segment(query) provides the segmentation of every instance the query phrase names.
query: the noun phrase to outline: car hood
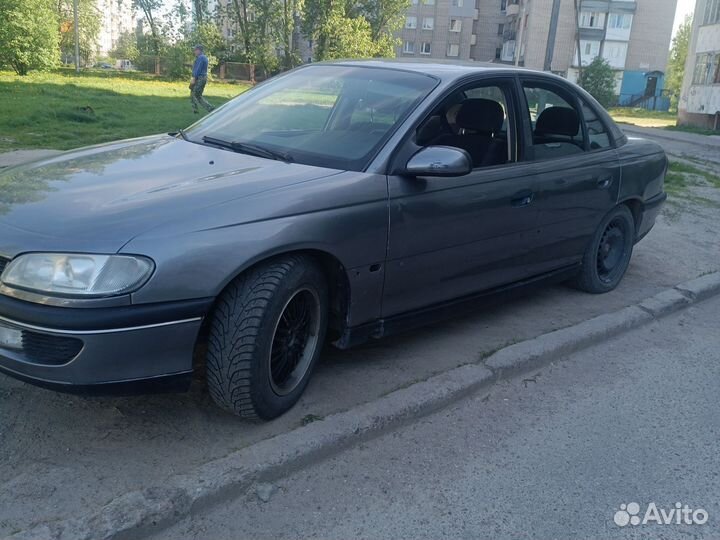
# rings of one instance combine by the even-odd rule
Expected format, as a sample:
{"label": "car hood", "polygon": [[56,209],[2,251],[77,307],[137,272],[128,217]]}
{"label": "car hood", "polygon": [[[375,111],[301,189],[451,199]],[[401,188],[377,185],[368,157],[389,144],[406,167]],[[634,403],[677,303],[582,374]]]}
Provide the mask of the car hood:
{"label": "car hood", "polygon": [[42,249],[53,250],[82,250],[114,252],[136,235],[175,220],[191,218],[194,214],[231,200],[335,174],[335,170],[270,160],[205,146],[169,136],[154,136],[82,149],[0,172],[0,253],[12,256],[18,252]]}

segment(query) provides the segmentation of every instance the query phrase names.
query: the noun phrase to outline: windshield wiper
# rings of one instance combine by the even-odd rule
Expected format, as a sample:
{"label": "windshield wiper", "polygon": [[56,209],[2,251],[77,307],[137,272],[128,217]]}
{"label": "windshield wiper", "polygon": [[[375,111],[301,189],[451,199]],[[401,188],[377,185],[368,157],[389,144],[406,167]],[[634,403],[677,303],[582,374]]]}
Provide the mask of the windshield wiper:
{"label": "windshield wiper", "polygon": [[289,154],[273,150],[251,143],[239,141],[229,141],[204,135],[203,140],[204,142],[232,150],[238,152],[264,158],[282,161],[289,163],[295,161]]}

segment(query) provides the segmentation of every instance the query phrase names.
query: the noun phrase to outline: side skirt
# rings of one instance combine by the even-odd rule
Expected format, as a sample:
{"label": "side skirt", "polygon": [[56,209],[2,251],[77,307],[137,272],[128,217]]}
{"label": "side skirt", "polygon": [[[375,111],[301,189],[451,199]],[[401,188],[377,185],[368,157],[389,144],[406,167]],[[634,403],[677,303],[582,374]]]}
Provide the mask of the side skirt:
{"label": "side skirt", "polygon": [[340,349],[346,349],[359,345],[368,341],[407,331],[436,322],[453,318],[471,311],[475,311],[480,307],[485,307],[515,298],[539,286],[564,282],[574,277],[581,268],[579,263],[523,280],[456,299],[405,313],[381,319],[355,327],[346,328],[338,340],[334,341],[333,345]]}

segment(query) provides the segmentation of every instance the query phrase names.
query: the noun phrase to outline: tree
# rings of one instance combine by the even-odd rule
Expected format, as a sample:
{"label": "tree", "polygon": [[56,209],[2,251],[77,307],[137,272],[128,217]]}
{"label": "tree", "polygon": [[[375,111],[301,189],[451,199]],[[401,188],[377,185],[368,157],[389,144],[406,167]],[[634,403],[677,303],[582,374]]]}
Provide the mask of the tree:
{"label": "tree", "polygon": [[[86,64],[97,49],[97,40],[100,30],[100,17],[95,0],[78,0],[78,12],[80,33],[79,38],[79,46],[81,56]],[[56,0],[57,10],[57,20],[59,21],[61,54],[63,58],[74,57],[75,49],[74,9],[73,0]]]}
{"label": "tree", "polygon": [[296,50],[294,37],[296,26],[296,17],[302,12],[302,0],[281,0],[282,5],[278,22],[278,31],[283,57],[282,62],[284,69],[289,69],[295,66],[301,62],[300,58]]}
{"label": "tree", "polygon": [[195,20],[199,25],[208,22],[210,19],[210,12],[208,2],[208,0],[193,0],[193,11]]}
{"label": "tree", "polygon": [[[319,60],[343,58],[366,58],[392,55],[395,39],[392,35],[391,17],[381,17],[375,10],[376,31],[366,16],[365,11],[370,2],[364,7],[349,3],[345,0],[306,0],[303,24],[303,32],[315,41],[314,56]],[[383,0],[370,0],[374,2]]]}
{"label": "tree", "polygon": [[125,32],[120,35],[117,41],[115,49],[112,52],[113,56],[120,59],[127,59],[133,62],[137,61],[140,55],[140,53],[135,32]]}
{"label": "tree", "polygon": [[26,75],[31,69],[48,69],[53,67],[59,62],[59,42],[58,23],[52,0],[0,0],[0,65],[10,66],[18,75]]}
{"label": "tree", "polygon": [[268,71],[276,69],[278,61],[278,52],[276,46],[288,37],[283,37],[282,19],[284,13],[281,0],[231,0],[224,9],[224,14],[238,32],[236,42],[240,47],[240,56],[244,62],[258,64]]}
{"label": "tree", "polygon": [[151,34],[150,44],[155,55],[160,56],[162,41],[160,24],[156,16],[158,10],[162,8],[164,4],[164,0],[132,0],[132,4],[135,9],[141,10],[150,28]]}
{"label": "tree", "polygon": [[372,39],[376,41],[391,39],[394,45],[395,40],[394,35],[401,29],[406,11],[410,6],[410,0],[360,0],[351,13],[354,16],[364,16],[370,25],[371,29]]}
{"label": "tree", "polygon": [[353,17],[346,17],[343,10],[334,10],[320,29],[323,46],[318,51],[318,59],[325,60],[348,58],[361,58],[377,56],[378,48],[377,44],[373,39],[370,23],[363,16]]}
{"label": "tree", "polygon": [[672,41],[665,86],[670,93],[671,107],[673,110],[677,110],[680,94],[682,87],[692,28],[693,19],[692,14],[688,14]]}
{"label": "tree", "polygon": [[616,104],[617,98],[615,92],[615,77],[614,72],[608,62],[603,58],[598,56],[587,66],[583,68],[579,82],[580,86],[590,93],[602,106],[607,108]]}

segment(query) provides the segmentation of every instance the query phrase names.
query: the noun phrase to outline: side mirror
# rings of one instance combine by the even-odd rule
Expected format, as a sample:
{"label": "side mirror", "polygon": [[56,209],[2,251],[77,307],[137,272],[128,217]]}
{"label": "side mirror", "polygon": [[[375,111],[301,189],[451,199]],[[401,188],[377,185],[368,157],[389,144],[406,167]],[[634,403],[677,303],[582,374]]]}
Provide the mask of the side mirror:
{"label": "side mirror", "polygon": [[462,176],[468,174],[472,171],[472,164],[471,159],[467,152],[458,148],[445,146],[430,146],[422,149],[415,154],[408,162],[405,168],[405,174],[413,176],[444,177],[453,177]]}

